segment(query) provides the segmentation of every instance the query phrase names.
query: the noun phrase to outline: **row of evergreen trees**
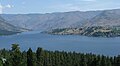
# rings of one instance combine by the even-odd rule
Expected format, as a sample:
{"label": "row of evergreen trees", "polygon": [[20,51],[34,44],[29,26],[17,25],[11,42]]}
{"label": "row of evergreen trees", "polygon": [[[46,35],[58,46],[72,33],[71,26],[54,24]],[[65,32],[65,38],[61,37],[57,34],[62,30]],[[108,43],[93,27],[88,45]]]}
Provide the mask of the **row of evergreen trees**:
{"label": "row of evergreen trees", "polygon": [[27,52],[25,51],[21,52],[20,49],[19,45],[17,44],[12,44],[12,48],[13,49],[9,50],[4,49],[0,50],[0,66],[120,66],[120,56],[111,57],[100,55],[90,54],[92,53],[87,54],[72,52],[56,51],[50,51],[44,50],[41,48],[37,48],[37,49],[34,53],[30,47]]}

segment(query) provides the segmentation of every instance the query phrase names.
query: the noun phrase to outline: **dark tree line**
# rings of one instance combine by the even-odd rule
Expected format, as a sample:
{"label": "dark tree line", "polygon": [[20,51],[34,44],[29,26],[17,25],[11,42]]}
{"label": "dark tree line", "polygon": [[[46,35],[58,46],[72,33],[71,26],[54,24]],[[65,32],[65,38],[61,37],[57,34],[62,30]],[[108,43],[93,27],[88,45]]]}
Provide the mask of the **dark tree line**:
{"label": "dark tree line", "polygon": [[86,54],[82,53],[71,52],[57,51],[50,51],[44,50],[41,48],[37,48],[37,49],[34,53],[30,47],[26,53],[26,51],[22,51],[21,53],[19,45],[15,44],[12,44],[12,48],[13,49],[9,50],[4,49],[0,50],[0,66],[120,66],[120,55],[112,57],[105,56],[101,55],[97,55],[90,53]]}

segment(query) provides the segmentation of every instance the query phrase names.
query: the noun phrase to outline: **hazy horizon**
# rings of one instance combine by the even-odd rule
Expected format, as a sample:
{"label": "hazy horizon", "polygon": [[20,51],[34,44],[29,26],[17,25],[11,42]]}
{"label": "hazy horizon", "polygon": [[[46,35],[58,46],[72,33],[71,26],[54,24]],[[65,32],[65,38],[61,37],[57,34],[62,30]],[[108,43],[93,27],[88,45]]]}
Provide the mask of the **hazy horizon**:
{"label": "hazy horizon", "polygon": [[[32,12],[34,13],[1,13],[4,14],[48,14],[55,13],[59,13],[72,12],[78,12],[76,11],[81,12],[85,12],[94,11],[98,11],[111,10],[115,10],[120,9],[120,8],[116,8],[114,9],[105,9],[101,10],[103,9],[97,10],[93,10],[81,11],[83,10],[79,11],[81,10],[72,11],[68,11],[60,12],[61,11],[57,12],[52,12],[40,13]],[[1,15],[1,14],[0,13],[0,15]]]}
{"label": "hazy horizon", "polygon": [[120,9],[119,5],[120,6],[119,2],[120,2],[119,0],[114,1],[116,0],[23,0],[25,1],[21,0],[0,0],[0,14],[24,14],[35,13],[39,13],[43,14],[47,13],[62,12],[77,11],[89,11],[104,10],[119,9]]}

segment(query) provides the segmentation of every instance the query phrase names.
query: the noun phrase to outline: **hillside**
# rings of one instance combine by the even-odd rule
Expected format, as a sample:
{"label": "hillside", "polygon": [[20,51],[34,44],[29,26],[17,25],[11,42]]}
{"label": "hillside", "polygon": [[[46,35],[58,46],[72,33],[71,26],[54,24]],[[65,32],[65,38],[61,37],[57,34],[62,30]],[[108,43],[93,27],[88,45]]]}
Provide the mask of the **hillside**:
{"label": "hillside", "polygon": [[120,35],[120,27],[119,26],[113,27],[104,27],[98,26],[96,27],[95,25],[94,27],[90,27],[76,28],[68,28],[58,29],[54,29],[50,31],[45,31],[45,33],[57,35],[81,35],[86,36],[99,37],[119,37]]}
{"label": "hillside", "polygon": [[89,23],[91,23],[92,26],[116,26],[120,25],[120,10],[107,10],[109,11],[104,11],[100,14],[91,19]]}
{"label": "hillside", "polygon": [[35,30],[47,30],[59,28],[77,28],[87,26],[116,26],[120,25],[120,9],[112,9],[114,10],[110,10],[96,11],[88,11],[84,12],[80,11],[62,12],[58,13],[54,13],[38,14],[4,14],[1,16],[11,24],[19,27]]}
{"label": "hillside", "polygon": [[39,14],[8,14],[2,15],[5,19],[9,21],[10,24],[24,28],[36,30],[46,30],[56,28],[61,28],[70,27],[74,27],[78,26],[78,22],[80,26],[81,24],[82,26],[83,21],[87,19],[90,19],[100,13],[98,12],[86,12],[82,13],[84,12],[74,11],[76,12],[71,12],[59,13],[55,13]]}
{"label": "hillside", "polygon": [[0,18],[0,35],[6,35],[13,34],[17,33],[22,32],[22,29],[16,27],[8,23],[6,23],[6,22],[1,16]]}

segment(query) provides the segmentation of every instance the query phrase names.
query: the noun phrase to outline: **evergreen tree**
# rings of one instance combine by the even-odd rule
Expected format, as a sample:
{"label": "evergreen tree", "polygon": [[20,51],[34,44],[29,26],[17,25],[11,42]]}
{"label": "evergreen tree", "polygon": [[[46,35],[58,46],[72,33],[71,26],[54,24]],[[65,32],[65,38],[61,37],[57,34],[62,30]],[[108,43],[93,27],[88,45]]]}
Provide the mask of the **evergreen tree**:
{"label": "evergreen tree", "polygon": [[29,48],[29,50],[27,52],[27,66],[34,66],[34,60],[33,53],[31,48]]}
{"label": "evergreen tree", "polygon": [[44,61],[43,56],[43,49],[39,47],[36,52],[37,62],[37,66],[43,66]]}
{"label": "evergreen tree", "polygon": [[3,60],[5,59],[0,59],[0,66],[120,66],[120,55],[112,57],[108,57],[103,55],[101,56],[102,55],[97,55],[90,53],[91,54],[87,54],[72,52],[67,52],[61,51],[63,52],[57,51],[50,51],[44,50],[41,48],[39,48],[35,51],[37,52],[33,52],[31,48],[29,48],[29,49],[26,53],[26,51],[21,52],[19,46],[20,45],[14,44],[12,46],[12,50],[0,50],[0,58],[4,58],[4,56],[7,61],[3,63]]}
{"label": "evergreen tree", "polygon": [[11,53],[12,57],[12,66],[21,66],[21,53],[20,48],[18,44],[12,44],[12,55]]}
{"label": "evergreen tree", "polygon": [[3,66],[3,63],[1,57],[0,60],[0,66]]}

